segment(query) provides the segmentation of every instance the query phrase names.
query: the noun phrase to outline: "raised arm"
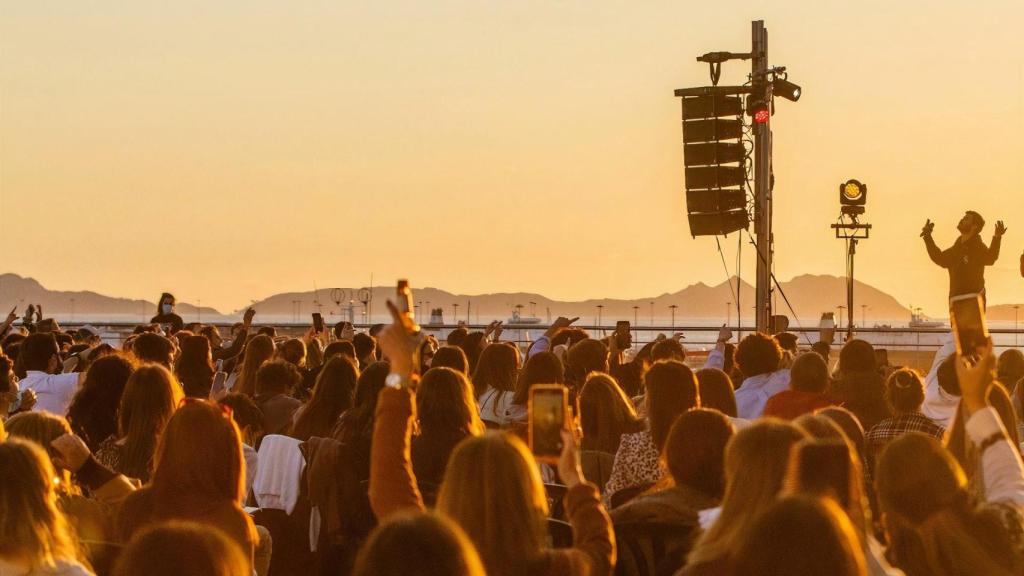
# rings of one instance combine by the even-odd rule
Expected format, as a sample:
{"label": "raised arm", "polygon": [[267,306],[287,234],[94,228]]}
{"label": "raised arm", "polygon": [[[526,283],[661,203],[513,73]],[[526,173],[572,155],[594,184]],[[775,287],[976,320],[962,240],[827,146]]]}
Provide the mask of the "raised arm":
{"label": "raised arm", "polygon": [[1006,230],[1005,224],[1001,221],[997,221],[993,237],[986,254],[985,265],[994,265],[998,258],[1001,246],[1001,239]]}
{"label": "raised arm", "polygon": [[581,470],[579,457],[573,434],[568,431],[562,431],[563,451],[558,464],[558,474],[568,489],[564,502],[568,519],[573,528],[575,557],[570,561],[574,564],[589,564],[589,568],[582,571],[571,570],[571,573],[586,573],[595,576],[606,576],[610,574],[615,563],[616,551],[612,522],[600,499],[598,487],[585,481]]}
{"label": "raised arm", "polygon": [[1013,445],[997,412],[987,405],[987,393],[994,380],[995,357],[990,343],[982,353],[981,358],[974,366],[970,366],[961,358],[957,358],[957,374],[962,393],[962,406],[967,418],[966,429],[968,434],[981,456],[986,500],[1010,505],[1024,513],[1024,468],[1018,448]]}

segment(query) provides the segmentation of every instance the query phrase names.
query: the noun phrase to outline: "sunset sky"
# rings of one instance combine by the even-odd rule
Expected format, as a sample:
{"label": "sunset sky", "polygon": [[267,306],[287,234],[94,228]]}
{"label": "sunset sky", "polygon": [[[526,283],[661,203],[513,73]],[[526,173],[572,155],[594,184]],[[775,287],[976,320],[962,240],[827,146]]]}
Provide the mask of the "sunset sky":
{"label": "sunset sky", "polygon": [[[227,311],[277,292],[369,283],[408,277],[414,286],[433,286],[456,292],[536,291],[555,298],[636,297],[671,292],[698,281],[716,285],[726,278],[713,238],[691,239],[686,221],[679,102],[672,89],[709,84],[707,68],[693,57],[711,50],[749,51],[751,20],[763,18],[770,32],[770,59],[805,89],[798,104],[779,100],[775,117],[776,265],[780,280],[804,273],[844,274],[843,246],[828,227],[838,214],[837,186],[850,177],[869,183],[867,220],[876,227],[857,255],[857,278],[942,316],[947,275],[928,260],[918,233],[926,218],[934,219],[938,244],[948,246],[964,209],[975,209],[987,217],[986,244],[997,218],[1008,225],[1002,257],[989,274],[989,303],[1024,302],[1017,261],[1024,247],[1024,33],[1024,1],[962,1],[555,1],[104,1],[0,0],[0,271],[32,276],[51,289],[89,289],[112,295],[155,299],[162,290]],[[722,84],[743,83],[749,63],[724,64]],[[731,273],[735,273],[736,234],[722,242]],[[753,283],[754,251],[745,248],[743,274]]]}

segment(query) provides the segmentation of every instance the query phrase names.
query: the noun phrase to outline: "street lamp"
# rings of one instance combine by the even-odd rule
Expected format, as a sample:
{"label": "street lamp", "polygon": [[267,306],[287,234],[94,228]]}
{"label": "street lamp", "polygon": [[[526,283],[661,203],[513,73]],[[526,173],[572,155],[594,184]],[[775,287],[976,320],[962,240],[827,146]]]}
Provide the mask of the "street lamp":
{"label": "street lamp", "polygon": [[453,310],[453,323],[457,324],[458,322],[457,316],[457,312],[459,305],[460,304],[454,303],[452,304]]}
{"label": "street lamp", "polygon": [[638,304],[633,306],[634,314],[634,320],[633,324],[634,328],[634,338],[638,340],[638,333],[637,329],[638,323],[638,312],[639,308]]}
{"label": "street lamp", "polygon": [[654,310],[655,302],[652,301],[648,304],[650,304],[650,325],[654,327]]}
{"label": "street lamp", "polygon": [[838,305],[837,308],[839,311],[839,326],[841,329],[842,325],[843,315],[843,311],[847,309],[847,306],[843,305]]}
{"label": "street lamp", "polygon": [[732,302],[726,302],[725,307],[726,305],[727,315],[727,320],[726,324],[727,326],[732,323],[731,322],[731,308]]}
{"label": "street lamp", "polygon": [[862,314],[862,328],[866,328],[866,309],[869,307],[865,304],[861,304]]}
{"label": "street lamp", "polygon": [[600,304],[596,306],[597,310],[597,318],[596,325],[600,328],[602,320],[603,306],[604,308],[604,306]]}
{"label": "street lamp", "polygon": [[675,324],[675,320],[676,310],[678,306],[674,304],[673,304],[669,306],[669,307],[671,311],[671,327],[674,328]]}

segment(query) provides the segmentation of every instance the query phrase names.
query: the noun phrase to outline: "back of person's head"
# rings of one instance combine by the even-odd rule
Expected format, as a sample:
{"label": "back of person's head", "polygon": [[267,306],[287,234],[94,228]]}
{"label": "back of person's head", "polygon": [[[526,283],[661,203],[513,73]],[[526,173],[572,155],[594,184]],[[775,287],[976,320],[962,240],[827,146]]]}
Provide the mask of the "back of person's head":
{"label": "back of person's head", "polygon": [[356,561],[353,576],[485,576],[484,568],[475,548],[463,531],[457,524],[441,515],[432,513],[403,513],[391,517],[375,529],[361,549]]}
{"label": "back of person's head", "polygon": [[937,439],[912,431],[889,442],[880,455],[874,475],[879,507],[889,542],[889,555],[895,565],[911,576],[923,574],[971,574],[1000,575],[1019,574],[1021,569],[1017,555],[1009,553],[1011,536],[992,508],[975,509],[971,504],[967,491],[967,478],[955,459],[941,445]]}
{"label": "back of person's head", "polygon": [[568,351],[566,359],[569,370],[573,377],[581,381],[591,372],[609,372],[608,348],[600,340],[592,339],[585,339],[574,344]]}
{"label": "back of person's head", "polygon": [[375,356],[377,345],[374,337],[366,333],[359,332],[354,335],[352,341],[357,357],[361,365],[375,361]]}
{"label": "back of person's head", "polygon": [[468,375],[469,371],[468,360],[463,350],[457,346],[447,345],[439,348],[435,353],[430,367],[443,367],[450,368]]}
{"label": "back of person's head", "polygon": [[446,344],[449,346],[459,346],[469,333],[467,329],[463,327],[458,327],[450,332],[446,338]]}
{"label": "back of person's head", "polygon": [[803,353],[795,359],[790,370],[790,389],[811,393],[821,394],[825,393],[829,385],[829,377],[827,364],[817,353]]}
{"label": "back of person's head", "polygon": [[[29,411],[19,413],[9,418],[5,424],[8,435],[13,438],[20,438],[34,442],[46,451],[49,457],[51,455],[50,448],[51,443],[62,435],[72,433],[70,426],[65,418],[45,411]],[[74,492],[78,489],[71,482],[70,473],[56,467],[55,480],[59,492]]]}
{"label": "back of person's head", "polygon": [[948,394],[959,397],[961,393],[958,377],[956,371],[956,364],[957,360],[956,355],[952,355],[944,360],[939,366],[936,372],[937,382],[940,388]]}
{"label": "back of person's head", "polygon": [[277,332],[275,326],[261,326],[257,331],[257,335],[263,335],[267,336],[272,339],[277,338]]}
{"label": "back of person's head", "polygon": [[181,352],[175,364],[175,373],[182,385],[186,396],[204,398],[209,396],[215,371],[212,362],[210,341],[204,336],[193,335],[180,340],[181,344]]}
{"label": "back of person's head", "polygon": [[877,361],[874,348],[869,342],[861,339],[851,339],[845,343],[840,351],[838,369],[839,373],[853,373],[874,372],[877,368]]}
{"label": "back of person's head", "polygon": [[112,354],[93,361],[87,371],[81,387],[75,395],[68,410],[68,418],[85,441],[94,448],[110,435],[117,433],[117,414],[125,386],[135,370],[135,365],[131,358],[120,354]]}
{"label": "back of person's head", "polygon": [[756,574],[766,576],[868,576],[860,539],[843,511],[831,501],[803,496],[790,496],[778,500],[756,519],[735,554],[734,574]]}
{"label": "back of person's head", "polygon": [[1011,389],[1024,377],[1024,352],[1015,348],[1010,348],[1005,351],[999,356],[997,364],[997,376],[998,380]]}
{"label": "back of person's head", "polygon": [[675,483],[695,489],[715,499],[719,499],[723,496],[725,487],[724,464],[724,455],[728,443],[734,435],[734,428],[730,421],[719,411],[702,408],[698,408],[686,412],[677,419],[670,430],[663,452],[663,459]]}
{"label": "back of person's head", "polygon": [[39,371],[49,373],[56,369],[59,362],[59,349],[56,339],[52,333],[32,333],[22,341],[20,347],[20,364],[25,371]]}
{"label": "back of person's head", "polygon": [[323,354],[325,362],[335,355],[345,355],[354,360],[358,361],[354,345],[349,341],[335,341],[327,345],[324,350]]}
{"label": "back of person's head", "polygon": [[360,373],[354,360],[344,355],[339,355],[332,358],[325,364],[317,378],[312,397],[295,422],[290,435],[305,442],[312,436],[327,437],[341,414],[352,407],[356,388]]}
{"label": "back of person's head", "polygon": [[459,444],[451,455],[438,496],[437,510],[457,523],[471,538],[490,576],[522,573],[527,562],[535,559],[546,545],[548,504],[536,462],[526,446],[519,438],[510,434],[490,433],[465,440]]}
{"label": "back of person's head", "polygon": [[843,431],[835,421],[819,414],[805,413],[791,421],[806,434],[810,437],[823,440],[831,440],[846,439]]}
{"label": "back of person's head", "polygon": [[34,442],[16,438],[10,438],[0,444],[0,543],[0,558],[27,564],[30,571],[51,565],[58,560],[75,559],[76,551],[64,514],[58,509],[54,482],[55,472],[45,450]]}
{"label": "back of person's head", "polygon": [[354,442],[366,440],[372,436],[375,413],[379,392],[384,388],[386,378],[391,370],[388,362],[380,361],[371,364],[361,371],[356,387],[354,398],[353,408],[346,412],[339,421],[332,435],[336,439],[347,442]]}
{"label": "back of person's head", "polygon": [[246,345],[244,353],[244,359],[241,371],[236,382],[235,389],[239,392],[253,397],[256,393],[257,375],[260,367],[274,355],[275,347],[272,338],[263,334],[259,334],[250,340]]}
{"label": "back of person's head", "polygon": [[664,360],[676,360],[681,362],[685,360],[686,356],[685,350],[680,342],[674,338],[668,338],[654,344],[651,353],[651,358],[653,362]]}
{"label": "back of person's head", "polygon": [[247,395],[239,393],[231,393],[220,399],[218,404],[225,406],[231,410],[231,416],[239,429],[244,443],[254,446],[262,435],[264,415],[253,399]]}
{"label": "back of person's head", "polygon": [[838,426],[857,452],[857,456],[862,462],[865,461],[866,447],[865,432],[863,427],[858,418],[849,410],[843,407],[837,406],[830,406],[817,410],[814,414],[828,419]]}
{"label": "back of person's head", "polygon": [[211,344],[212,345],[219,345],[222,339],[218,327],[214,325],[204,325],[199,331],[199,335],[206,337]]}
{"label": "back of person's head", "polygon": [[582,446],[584,450],[593,450],[613,454],[617,452],[622,434],[638,432],[643,429],[642,421],[638,418],[632,402],[613,378],[605,373],[591,372],[579,395],[579,418],[583,435]]}
{"label": "back of person's head", "polygon": [[754,518],[769,507],[776,499],[782,488],[789,460],[791,448],[806,435],[791,423],[772,418],[763,418],[736,432],[726,447],[725,460],[726,487],[719,518],[703,533],[689,556],[689,563],[710,562],[736,552]]}
{"label": "back of person's head", "polygon": [[866,534],[870,526],[870,513],[864,494],[864,480],[859,457],[851,443],[845,438],[824,440],[808,439],[802,441],[792,450],[786,481],[786,493],[833,499],[845,512],[860,534]]}
{"label": "back of person's head", "polygon": [[892,410],[899,413],[911,413],[919,411],[924,399],[924,385],[918,373],[910,368],[902,368],[892,373],[886,381],[885,396],[887,402]]}
{"label": "back of person's head", "polygon": [[152,467],[157,441],[183,397],[180,385],[170,371],[158,364],[141,365],[129,378],[122,396],[118,418],[120,436],[126,439],[121,458],[121,472],[130,477],[148,480]]}
{"label": "back of person's head", "polygon": [[132,352],[137,359],[142,363],[150,363],[159,364],[170,369],[173,363],[174,345],[169,339],[155,333],[150,333],[146,332],[138,335],[133,342],[132,347]]}
{"label": "back of person's head", "polygon": [[561,360],[553,353],[545,351],[536,353],[528,359],[519,375],[514,398],[514,403],[520,405],[527,405],[530,388],[536,384],[563,384],[565,380],[564,368]]}
{"label": "back of person's head", "polygon": [[156,456],[151,488],[154,495],[154,511],[158,517],[174,517],[181,514],[181,502],[186,496],[189,502],[211,504],[221,502],[241,503],[243,495],[244,463],[239,432],[228,411],[209,401],[195,399],[184,403],[172,416],[161,436]]}
{"label": "back of person's head", "polygon": [[256,378],[256,397],[280,394],[289,394],[301,383],[302,377],[297,367],[293,364],[284,360],[272,360],[264,363],[259,369]]}
{"label": "back of person's head", "polygon": [[696,371],[698,381],[700,398],[702,407],[717,410],[726,416],[736,418],[738,413],[733,383],[728,375],[724,371],[713,368],[707,368]]}
{"label": "back of person's head", "polygon": [[503,392],[514,392],[521,361],[519,350],[516,346],[510,343],[499,342],[486,346],[481,353],[474,370],[472,381],[474,388],[474,394],[477,398],[490,388]]}
{"label": "back of person's head", "polygon": [[681,362],[669,360],[655,363],[644,376],[644,384],[646,391],[645,399],[651,437],[655,446],[660,452],[664,446],[669,430],[676,419],[687,410],[701,406],[698,381],[691,369]]}
{"label": "back of person's head", "polygon": [[469,373],[474,371],[480,355],[487,345],[486,337],[484,333],[479,331],[475,331],[467,334],[458,345],[465,353],[468,361]]}
{"label": "back of person's head", "polygon": [[210,576],[251,576],[252,570],[239,545],[215,527],[192,522],[170,521],[149,527],[135,535],[120,555],[114,571],[114,576],[176,576],[188,574]]}
{"label": "back of person's head", "polygon": [[761,333],[754,333],[743,338],[736,349],[735,360],[744,376],[748,378],[777,371],[782,359],[782,351],[775,339],[768,335]]}
{"label": "back of person's head", "polygon": [[568,348],[570,348],[578,342],[589,338],[588,333],[582,329],[574,327],[569,327],[558,332],[555,336],[551,338],[551,347],[553,348],[559,345],[564,345]]}
{"label": "back of person's head", "polygon": [[300,339],[292,338],[282,343],[278,348],[277,353],[277,357],[282,360],[286,361],[299,368],[303,367],[306,362],[306,358],[307,350],[304,342]]}
{"label": "back of person's head", "polygon": [[813,343],[811,347],[811,352],[817,353],[827,364],[830,360],[831,346],[828,342],[821,341]]}
{"label": "back of person's head", "polygon": [[798,342],[799,338],[796,333],[786,332],[780,332],[782,333],[775,334],[774,337],[782,350],[790,352],[795,356],[798,352]]}
{"label": "back of person's head", "polygon": [[416,401],[419,424],[422,433],[449,433],[456,432],[468,435],[476,435],[483,432],[483,424],[479,417],[476,402],[473,396],[472,387],[465,375],[450,368],[439,367],[428,370],[423,376],[417,388]]}

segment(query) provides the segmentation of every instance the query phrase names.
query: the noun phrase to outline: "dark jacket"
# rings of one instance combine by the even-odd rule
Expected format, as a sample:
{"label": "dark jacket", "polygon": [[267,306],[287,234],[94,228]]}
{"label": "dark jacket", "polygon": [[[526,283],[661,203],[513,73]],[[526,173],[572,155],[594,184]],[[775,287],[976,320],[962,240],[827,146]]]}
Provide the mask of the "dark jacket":
{"label": "dark jacket", "polygon": [[152,317],[150,321],[151,324],[155,324],[170,325],[171,329],[170,332],[175,333],[183,329],[184,325],[183,319],[178,315],[174,313],[162,314]]}
{"label": "dark jacket", "polygon": [[959,237],[952,247],[944,251],[939,249],[930,235],[925,235],[924,239],[928,253],[933,262],[948,270],[950,280],[949,297],[975,293],[983,293],[985,288],[984,277],[984,268],[994,264],[998,258],[1001,242],[1001,236],[994,235],[990,246],[986,247],[977,234],[964,243]]}
{"label": "dark jacket", "polygon": [[302,402],[284,393],[256,397],[256,401],[263,414],[264,431],[268,434],[284,434],[290,429],[295,411],[302,406]]}

